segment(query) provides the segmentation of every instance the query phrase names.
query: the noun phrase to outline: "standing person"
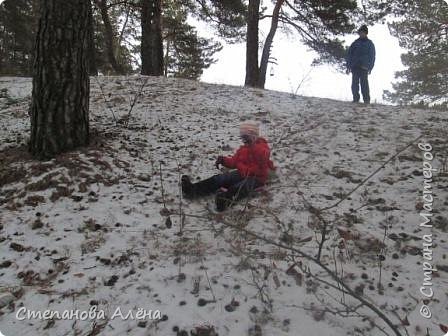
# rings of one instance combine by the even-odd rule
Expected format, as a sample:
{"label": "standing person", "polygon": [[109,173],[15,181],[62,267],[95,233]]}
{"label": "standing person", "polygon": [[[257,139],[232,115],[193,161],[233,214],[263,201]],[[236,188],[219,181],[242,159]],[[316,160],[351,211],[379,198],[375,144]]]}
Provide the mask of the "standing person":
{"label": "standing person", "polygon": [[273,163],[270,159],[270,149],[266,140],[259,136],[259,124],[250,120],[240,125],[240,137],[243,143],[233,156],[219,156],[215,163],[217,168],[221,165],[235,170],[226,173],[218,174],[197,183],[192,183],[189,177],[185,175],[182,176],[181,181],[182,191],[185,198],[191,199],[213,193],[217,192],[215,201],[217,210],[221,212],[234,202],[250,195],[253,190],[265,184],[270,169],[274,169]]}
{"label": "standing person", "polygon": [[375,60],[375,47],[372,41],[367,37],[368,33],[368,28],[366,25],[362,25],[358,30],[359,38],[352,43],[348,51],[346,59],[347,69],[347,74],[352,73],[352,83],[351,88],[353,96],[353,102],[359,102],[360,98],[359,89],[360,85],[364,103],[369,105],[370,101],[370,94],[369,89],[368,76],[371,72],[374,66]]}

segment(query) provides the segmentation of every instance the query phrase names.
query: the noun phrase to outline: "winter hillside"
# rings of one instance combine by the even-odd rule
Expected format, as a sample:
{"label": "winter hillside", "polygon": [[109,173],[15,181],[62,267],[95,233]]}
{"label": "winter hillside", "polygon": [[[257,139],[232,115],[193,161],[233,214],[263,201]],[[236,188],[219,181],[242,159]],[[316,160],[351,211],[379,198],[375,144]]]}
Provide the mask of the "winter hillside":
{"label": "winter hillside", "polygon": [[[27,112],[31,91],[30,79],[0,77],[0,331],[6,335],[218,335],[222,336],[397,335],[378,313],[357,299],[314,260],[301,256],[300,251],[316,259],[324,230],[326,235],[319,261],[359,297],[376,308],[403,335],[443,335],[442,329],[448,324],[448,150],[447,113],[379,105],[363,105],[278,92],[204,83],[186,80],[136,76],[91,78],[91,146],[42,162],[32,160],[25,149],[30,125]],[[271,144],[272,157],[277,169],[266,186],[253,198],[219,214],[215,212],[213,196],[190,202],[180,197],[178,180],[182,173],[201,179],[219,172],[213,165],[218,154],[230,155],[240,144],[237,125],[248,118],[262,123],[262,132]],[[430,228],[420,227],[425,202],[422,198],[424,151],[417,146],[419,142],[432,144],[433,160],[428,162],[437,169],[429,186],[434,198]],[[105,319],[17,319],[17,311],[23,307],[30,311],[88,311],[93,306],[105,312]],[[425,278],[424,267],[429,262],[438,272],[425,272],[434,295],[427,301],[420,291]],[[135,318],[142,310],[160,310],[161,319]],[[431,236],[432,261],[421,255],[427,238]],[[426,303],[433,316],[425,320],[419,310]],[[118,306],[124,315],[133,311],[134,318],[112,317]]]}

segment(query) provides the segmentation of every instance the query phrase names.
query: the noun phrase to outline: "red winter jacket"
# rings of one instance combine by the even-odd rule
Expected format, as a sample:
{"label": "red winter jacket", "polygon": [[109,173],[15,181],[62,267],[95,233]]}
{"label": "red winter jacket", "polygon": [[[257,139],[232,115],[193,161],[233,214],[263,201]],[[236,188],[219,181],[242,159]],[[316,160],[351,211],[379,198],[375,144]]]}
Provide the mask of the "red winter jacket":
{"label": "red winter jacket", "polygon": [[236,168],[243,177],[256,177],[259,182],[263,184],[266,182],[269,173],[269,169],[273,170],[275,169],[273,163],[270,159],[270,149],[267,141],[263,138],[259,137],[253,144],[247,145],[242,145],[233,156],[224,157],[223,165],[229,168]]}

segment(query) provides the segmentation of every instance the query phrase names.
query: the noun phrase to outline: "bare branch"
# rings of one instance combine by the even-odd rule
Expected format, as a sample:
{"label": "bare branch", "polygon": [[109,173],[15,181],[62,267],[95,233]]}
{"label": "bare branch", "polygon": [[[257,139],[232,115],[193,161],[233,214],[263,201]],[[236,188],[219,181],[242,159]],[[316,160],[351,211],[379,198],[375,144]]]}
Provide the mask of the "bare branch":
{"label": "bare branch", "polygon": [[356,299],[367,307],[372,311],[386,323],[394,333],[397,336],[403,336],[396,326],[380,309],[356,292],[348,285],[335,273],[320,261],[316,258],[296,248],[288,246],[282,243],[280,243],[266,237],[247,229],[238,226],[232,223],[230,223],[222,219],[221,223],[226,226],[240,231],[246,234],[271,245],[297,253],[300,256],[308,260],[313,262],[321,268],[336,282],[340,284],[347,294]]}
{"label": "bare branch", "polygon": [[367,176],[367,177],[348,193],[341,199],[334,204],[330,206],[326,207],[320,209],[320,211],[325,211],[338,206],[338,205],[344,201],[357,190],[381,170],[390,162],[407,149],[415,143],[421,138],[424,136],[420,135],[409,143],[404,147],[398,151],[373,172]]}

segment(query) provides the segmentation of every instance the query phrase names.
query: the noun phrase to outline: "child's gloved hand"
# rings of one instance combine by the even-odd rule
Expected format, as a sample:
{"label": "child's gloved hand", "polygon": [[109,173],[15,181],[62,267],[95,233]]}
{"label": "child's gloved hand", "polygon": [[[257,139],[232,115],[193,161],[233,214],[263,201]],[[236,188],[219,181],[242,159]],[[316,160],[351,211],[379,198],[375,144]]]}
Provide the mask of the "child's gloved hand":
{"label": "child's gloved hand", "polygon": [[219,165],[223,165],[224,163],[224,157],[222,156],[218,156],[218,158],[216,160],[215,165],[217,169],[219,169]]}

